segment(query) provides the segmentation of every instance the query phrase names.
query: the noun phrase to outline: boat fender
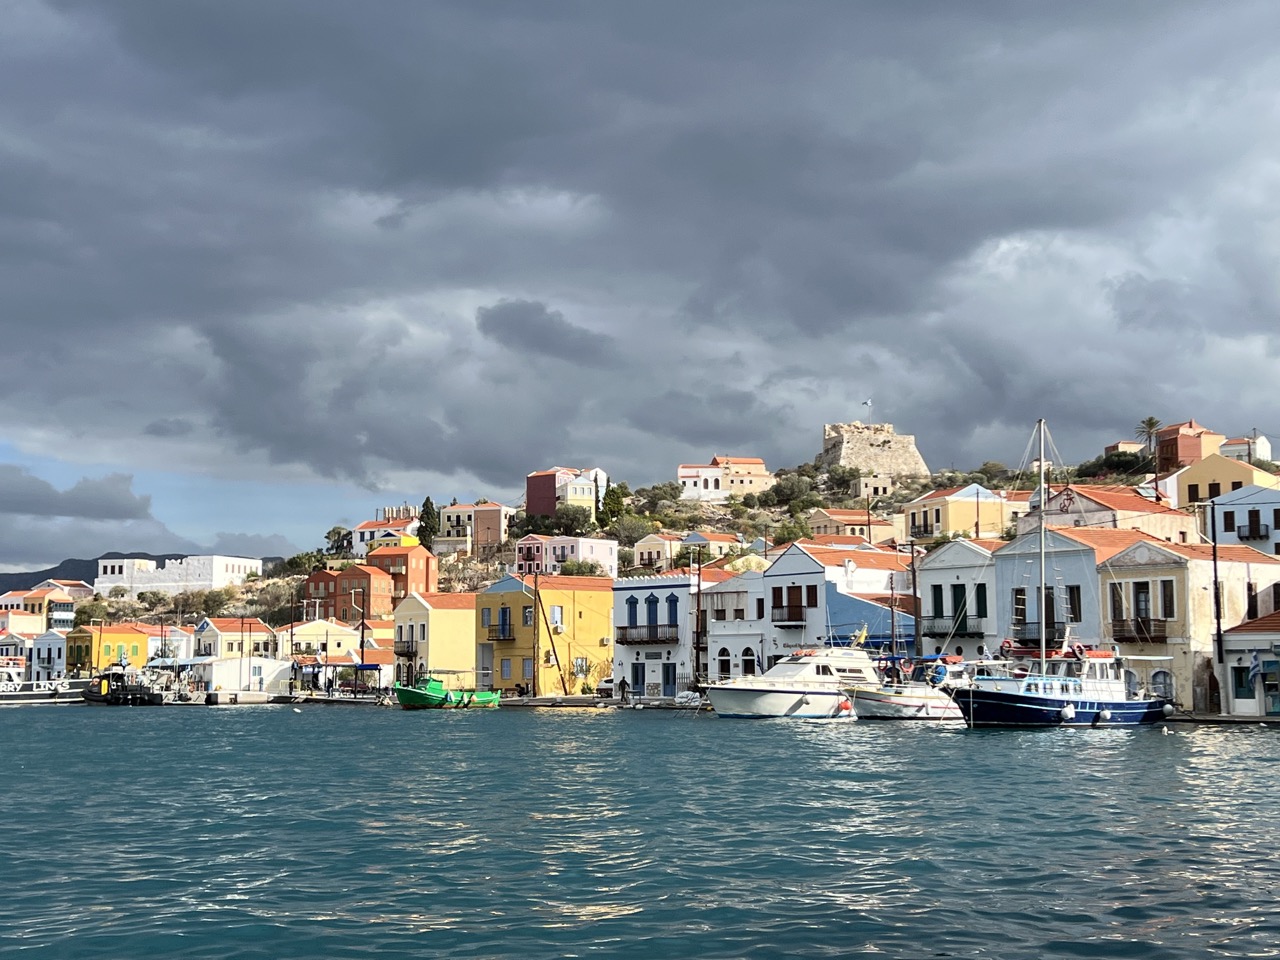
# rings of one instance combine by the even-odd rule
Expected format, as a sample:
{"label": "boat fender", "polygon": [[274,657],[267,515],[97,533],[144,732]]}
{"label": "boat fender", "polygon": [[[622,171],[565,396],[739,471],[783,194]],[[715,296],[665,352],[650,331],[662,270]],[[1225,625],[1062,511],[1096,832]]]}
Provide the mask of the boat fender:
{"label": "boat fender", "polygon": [[839,702],[838,707],[838,711],[842,713],[851,710],[852,706],[849,700],[846,699]]}
{"label": "boat fender", "polygon": [[1165,717],[1170,717],[1175,713],[1175,709],[1171,703],[1165,703],[1162,708],[1162,712]]}
{"label": "boat fender", "polygon": [[1007,652],[1013,649],[1013,642],[1009,639],[1005,639],[1001,644],[1001,650]]}
{"label": "boat fender", "polygon": [[1105,722],[1110,720],[1112,715],[1110,709],[1104,708],[1098,712],[1098,716],[1101,721]]}
{"label": "boat fender", "polygon": [[1073,704],[1067,703],[1061,708],[1060,713],[1061,719],[1065,722],[1069,722],[1075,719],[1076,711]]}
{"label": "boat fender", "polygon": [[1025,664],[1019,664],[1013,668],[1013,678],[1020,679],[1027,677],[1030,673],[1030,667]]}

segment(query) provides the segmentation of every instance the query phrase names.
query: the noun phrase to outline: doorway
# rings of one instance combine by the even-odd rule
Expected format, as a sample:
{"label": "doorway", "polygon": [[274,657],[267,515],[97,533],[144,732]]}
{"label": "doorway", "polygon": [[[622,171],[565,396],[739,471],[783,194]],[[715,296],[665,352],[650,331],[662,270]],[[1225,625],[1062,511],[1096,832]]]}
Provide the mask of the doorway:
{"label": "doorway", "polygon": [[670,698],[676,696],[676,664],[668,662],[662,663],[662,696]]}

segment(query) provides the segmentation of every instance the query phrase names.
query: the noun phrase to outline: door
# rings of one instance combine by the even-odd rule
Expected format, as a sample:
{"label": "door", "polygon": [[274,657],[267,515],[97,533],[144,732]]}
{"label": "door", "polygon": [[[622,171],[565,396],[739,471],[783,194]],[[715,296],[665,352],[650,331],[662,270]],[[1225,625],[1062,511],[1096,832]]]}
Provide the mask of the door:
{"label": "door", "polygon": [[646,668],[646,664],[642,662],[635,662],[631,664],[631,677],[630,681],[632,694],[637,697],[645,695]]}
{"label": "door", "polygon": [[662,664],[662,696],[670,698],[676,696],[676,664],[667,662]]}
{"label": "door", "polygon": [[967,632],[967,607],[966,586],[962,584],[951,584],[951,598],[953,614],[953,633],[959,634]]}
{"label": "door", "polygon": [[511,612],[510,608],[504,605],[499,608],[499,637],[505,639],[511,637]]}
{"label": "door", "polygon": [[1264,698],[1264,707],[1266,715],[1271,716],[1280,715],[1280,662],[1265,659],[1262,663],[1263,670],[1262,675]]}

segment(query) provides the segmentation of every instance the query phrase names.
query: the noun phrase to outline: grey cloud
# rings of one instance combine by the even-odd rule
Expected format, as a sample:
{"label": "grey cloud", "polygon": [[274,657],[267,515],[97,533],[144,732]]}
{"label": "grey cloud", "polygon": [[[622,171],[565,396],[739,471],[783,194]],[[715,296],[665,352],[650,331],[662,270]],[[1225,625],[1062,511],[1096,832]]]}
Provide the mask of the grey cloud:
{"label": "grey cloud", "polygon": [[132,490],[132,476],[116,474],[97,479],[83,478],[67,490],[61,491],[43,479],[34,476],[23,467],[13,464],[0,464],[0,513],[36,517],[64,517],[97,520],[133,520],[150,519],[150,497],[135,495]]}
{"label": "grey cloud", "polygon": [[[1252,334],[1276,348],[1270,159],[1280,144],[1264,116],[1280,74],[1271,46],[1280,18],[1273,4],[1012,4],[984,17],[956,5],[812,3],[804,16],[775,3],[576,5],[390,3],[369,11],[338,2],[97,3],[24,1],[6,25],[29,36],[0,67],[0,124],[14,133],[0,155],[0,282],[14,363],[31,374],[21,390],[0,386],[0,404],[11,422],[43,421],[51,434],[164,453],[207,440],[211,463],[264,454],[268,468],[380,486],[387,471],[433,471],[515,488],[526,471],[559,459],[624,464],[640,482],[666,478],[678,460],[745,444],[783,466],[813,457],[824,419],[852,419],[866,394],[937,463],[1011,456],[981,447],[1043,410],[1057,422],[1071,455],[1081,459],[1149,413],[1171,421],[1191,414],[1230,433],[1250,427],[1226,392],[1186,387],[1232,371],[1231,345]],[[1203,337],[1196,353],[1155,337],[1162,321]],[[1161,383],[1133,374],[1133,363],[1164,372]],[[576,363],[570,383],[550,364]]]}
{"label": "grey cloud", "polygon": [[570,323],[559,311],[551,310],[543,303],[520,300],[505,300],[491,306],[479,308],[476,315],[477,327],[484,336],[497,343],[516,349],[573,364],[589,364],[612,363],[614,347],[612,338]]}
{"label": "grey cloud", "polygon": [[143,432],[151,436],[162,438],[186,436],[193,432],[195,426],[190,420],[180,417],[175,417],[152,421],[143,428]]}

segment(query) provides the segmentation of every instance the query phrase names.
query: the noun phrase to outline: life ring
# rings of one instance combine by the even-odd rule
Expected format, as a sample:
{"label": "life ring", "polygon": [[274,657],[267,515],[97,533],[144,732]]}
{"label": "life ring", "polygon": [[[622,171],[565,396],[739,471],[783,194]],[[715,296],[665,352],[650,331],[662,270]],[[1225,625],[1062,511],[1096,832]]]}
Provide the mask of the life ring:
{"label": "life ring", "polygon": [[1016,665],[1013,669],[1012,674],[1015,679],[1021,679],[1026,677],[1031,673],[1030,668],[1026,663]]}
{"label": "life ring", "polygon": [[1077,642],[1071,645],[1071,651],[1077,659],[1084,660],[1087,658],[1087,653],[1086,649],[1082,643]]}
{"label": "life ring", "polygon": [[1010,639],[1005,639],[1001,644],[1001,650],[1006,652],[1013,649],[1013,641]]}

